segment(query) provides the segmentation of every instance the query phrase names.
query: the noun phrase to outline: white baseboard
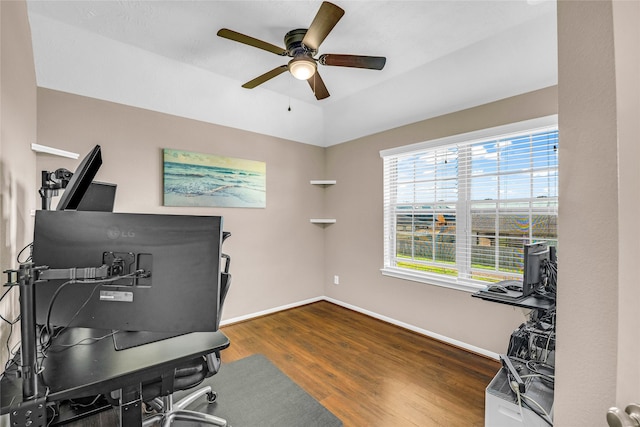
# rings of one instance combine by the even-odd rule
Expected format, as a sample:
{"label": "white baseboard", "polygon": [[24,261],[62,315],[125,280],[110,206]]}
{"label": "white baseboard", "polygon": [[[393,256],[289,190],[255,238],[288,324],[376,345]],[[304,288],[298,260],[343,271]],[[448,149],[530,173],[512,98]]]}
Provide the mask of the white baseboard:
{"label": "white baseboard", "polygon": [[449,337],[430,331],[412,325],[359,307],[328,297],[322,298],[327,301],[383,321],[403,328],[435,339],[469,351],[475,353],[497,360],[499,360],[499,356],[497,353],[489,351]]}
{"label": "white baseboard", "polygon": [[440,334],[420,328],[410,324],[352,305],[330,297],[321,296],[281,306],[246,315],[228,319],[221,321],[220,325],[223,326],[239,322],[293,308],[324,300],[380,320],[435,339],[460,348],[497,360],[499,360],[498,354]]}
{"label": "white baseboard", "polygon": [[255,318],[285,310],[301,306],[320,301],[327,299],[322,296],[313,298],[293,303],[277,307],[246,315],[223,320],[220,322],[220,326],[223,326]]}

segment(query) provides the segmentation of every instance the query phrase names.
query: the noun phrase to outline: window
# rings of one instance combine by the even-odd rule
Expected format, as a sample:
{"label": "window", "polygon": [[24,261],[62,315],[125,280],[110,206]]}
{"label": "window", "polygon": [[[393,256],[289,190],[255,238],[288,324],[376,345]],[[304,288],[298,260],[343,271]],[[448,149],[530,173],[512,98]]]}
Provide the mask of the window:
{"label": "window", "polygon": [[383,274],[445,286],[474,291],[491,282],[522,277],[523,257],[523,244],[543,241],[557,247],[558,175],[558,141],[557,116],[544,118],[403,147],[382,151],[384,174],[384,227],[385,249]]}

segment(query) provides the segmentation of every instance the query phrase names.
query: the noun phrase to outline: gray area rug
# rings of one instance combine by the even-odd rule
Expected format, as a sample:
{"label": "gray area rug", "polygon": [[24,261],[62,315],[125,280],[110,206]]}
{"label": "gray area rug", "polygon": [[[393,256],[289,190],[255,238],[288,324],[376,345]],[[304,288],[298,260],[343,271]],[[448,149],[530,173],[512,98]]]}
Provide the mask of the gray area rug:
{"label": "gray area rug", "polygon": [[[200,386],[209,385],[218,393],[217,401],[208,405],[204,397],[187,408],[197,411],[209,413],[225,419],[231,427],[313,427],[342,427],[342,422],[284,374],[263,355],[253,355],[229,364],[223,364],[218,374],[208,379]],[[175,394],[175,401],[184,396],[183,392]],[[175,426],[182,426],[182,423],[176,422]]]}

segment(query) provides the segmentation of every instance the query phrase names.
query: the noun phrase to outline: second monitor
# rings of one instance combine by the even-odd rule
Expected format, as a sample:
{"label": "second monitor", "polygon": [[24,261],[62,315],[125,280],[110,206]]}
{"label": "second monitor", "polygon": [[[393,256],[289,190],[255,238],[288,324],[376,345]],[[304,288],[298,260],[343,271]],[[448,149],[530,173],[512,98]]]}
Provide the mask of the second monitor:
{"label": "second monitor", "polygon": [[524,246],[524,257],[523,280],[522,287],[524,296],[528,296],[541,289],[545,286],[548,279],[546,272],[547,268],[551,261],[552,255],[551,247],[545,242],[537,242],[539,243],[528,244]]}

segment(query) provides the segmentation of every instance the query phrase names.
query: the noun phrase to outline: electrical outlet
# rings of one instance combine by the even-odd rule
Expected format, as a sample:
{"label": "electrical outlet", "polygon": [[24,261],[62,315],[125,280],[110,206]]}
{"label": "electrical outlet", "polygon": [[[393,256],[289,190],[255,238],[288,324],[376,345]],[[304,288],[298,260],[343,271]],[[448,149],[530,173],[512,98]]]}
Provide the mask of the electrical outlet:
{"label": "electrical outlet", "polygon": [[334,275],[334,285],[339,285],[339,277],[338,275]]}

